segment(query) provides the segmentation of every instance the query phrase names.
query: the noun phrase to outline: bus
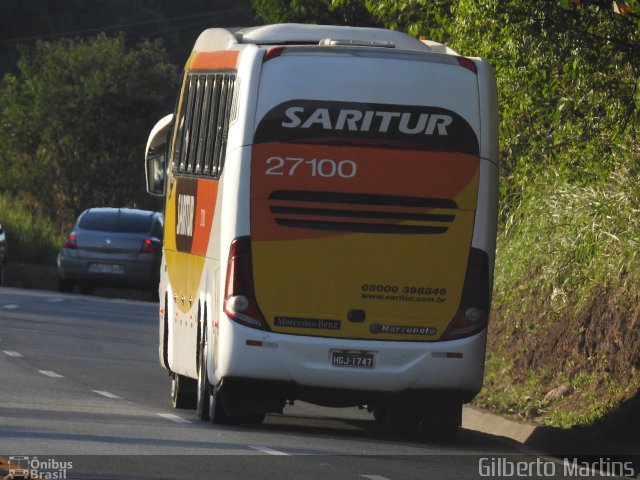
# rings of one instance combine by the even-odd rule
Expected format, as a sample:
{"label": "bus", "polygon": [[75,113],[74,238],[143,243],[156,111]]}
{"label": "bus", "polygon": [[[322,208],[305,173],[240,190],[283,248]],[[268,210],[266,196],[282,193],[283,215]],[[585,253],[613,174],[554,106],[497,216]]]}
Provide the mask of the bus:
{"label": "bus", "polygon": [[461,423],[462,407],[482,389],[492,287],[498,208],[497,93],[493,70],[483,59],[461,56],[446,46],[385,29],[293,24],[278,24],[237,30],[208,29],[199,36],[185,67],[175,111],[158,122],[149,136],[145,160],[148,192],[165,197],[165,232],[159,291],[159,359],[171,377],[171,397],[174,408],[196,408],[198,418],[216,423],[260,423],[267,412],[283,412],[284,406],[298,400],[331,407],[359,406],[368,410],[376,422],[393,429],[418,430],[451,438]]}

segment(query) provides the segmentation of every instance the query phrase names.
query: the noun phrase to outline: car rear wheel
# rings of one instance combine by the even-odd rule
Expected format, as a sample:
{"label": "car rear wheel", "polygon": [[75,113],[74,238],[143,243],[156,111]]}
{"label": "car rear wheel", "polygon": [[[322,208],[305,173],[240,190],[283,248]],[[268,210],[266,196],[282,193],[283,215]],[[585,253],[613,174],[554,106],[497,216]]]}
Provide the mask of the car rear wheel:
{"label": "car rear wheel", "polygon": [[85,295],[91,295],[93,294],[95,290],[95,286],[91,283],[87,282],[84,282],[80,283],[80,292]]}
{"label": "car rear wheel", "polygon": [[66,279],[58,278],[58,290],[63,293],[71,293],[73,290],[74,284],[72,280]]}

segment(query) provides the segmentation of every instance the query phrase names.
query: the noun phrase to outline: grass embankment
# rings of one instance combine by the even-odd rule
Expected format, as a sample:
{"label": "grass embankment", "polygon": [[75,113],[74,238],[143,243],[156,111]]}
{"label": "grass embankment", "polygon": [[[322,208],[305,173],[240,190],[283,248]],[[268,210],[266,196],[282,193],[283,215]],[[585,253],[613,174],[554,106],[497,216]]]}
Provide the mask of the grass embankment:
{"label": "grass embankment", "polygon": [[[4,228],[6,235],[9,261],[10,265],[7,272],[9,276],[8,281],[22,279],[22,272],[26,273],[33,272],[28,275],[36,285],[41,281],[37,277],[41,274],[49,271],[48,267],[55,267],[57,253],[66,233],[56,226],[48,219],[38,215],[25,206],[16,202],[16,200],[0,195],[0,223]],[[16,268],[15,264],[25,264]],[[15,285],[29,287],[32,285]]]}
{"label": "grass embankment", "polygon": [[49,220],[33,212],[27,207],[18,203],[13,199],[0,195],[0,223],[3,227],[6,235],[8,254],[8,262],[5,281],[8,286],[23,288],[46,289],[57,289],[56,258],[58,249],[62,242],[66,233],[56,226]]}
{"label": "grass embankment", "polygon": [[[567,427],[595,424],[598,430],[613,430],[611,419],[616,418],[616,433],[629,439],[640,440],[640,414],[638,406],[640,362],[640,183],[637,175],[623,168],[598,186],[573,184],[562,178],[544,174],[529,185],[526,193],[502,220],[498,241],[494,296],[485,387],[475,402],[480,406],[552,426]],[[623,403],[629,405],[622,414],[614,413]],[[625,416],[634,418],[631,425],[625,420]]]}

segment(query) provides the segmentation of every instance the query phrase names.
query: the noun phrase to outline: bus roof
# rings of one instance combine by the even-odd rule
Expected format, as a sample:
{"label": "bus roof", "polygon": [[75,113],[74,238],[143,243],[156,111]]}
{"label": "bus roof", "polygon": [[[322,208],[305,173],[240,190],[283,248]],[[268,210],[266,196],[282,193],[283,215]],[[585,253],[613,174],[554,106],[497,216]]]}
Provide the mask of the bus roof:
{"label": "bus roof", "polygon": [[437,42],[420,40],[398,31],[376,28],[323,25],[292,24],[278,24],[246,28],[233,31],[219,28],[205,30],[198,38],[193,50],[200,52],[225,50],[237,44],[274,45],[312,45],[335,46],[355,46],[389,48],[446,54],[457,54],[452,50]]}

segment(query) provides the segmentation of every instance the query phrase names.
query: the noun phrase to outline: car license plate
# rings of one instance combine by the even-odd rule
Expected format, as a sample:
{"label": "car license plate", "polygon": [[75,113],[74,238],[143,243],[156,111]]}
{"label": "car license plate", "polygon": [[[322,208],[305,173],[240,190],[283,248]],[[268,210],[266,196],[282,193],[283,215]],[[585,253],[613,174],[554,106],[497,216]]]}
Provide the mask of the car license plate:
{"label": "car license plate", "polygon": [[89,265],[89,271],[95,273],[105,273],[118,274],[123,273],[123,266],[118,264],[91,263]]}
{"label": "car license plate", "polygon": [[338,367],[372,368],[374,367],[374,361],[375,357],[373,352],[359,351],[331,350],[331,364]]}

